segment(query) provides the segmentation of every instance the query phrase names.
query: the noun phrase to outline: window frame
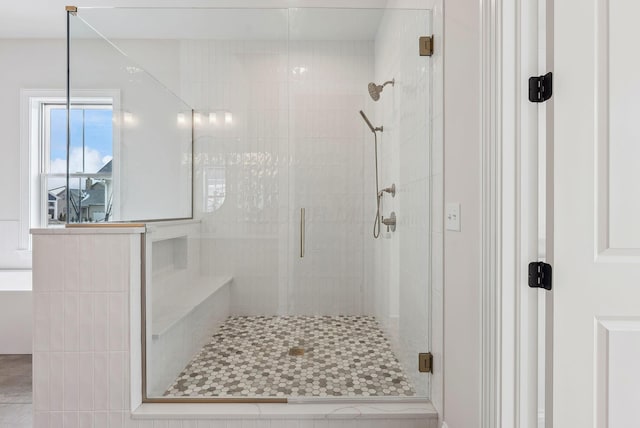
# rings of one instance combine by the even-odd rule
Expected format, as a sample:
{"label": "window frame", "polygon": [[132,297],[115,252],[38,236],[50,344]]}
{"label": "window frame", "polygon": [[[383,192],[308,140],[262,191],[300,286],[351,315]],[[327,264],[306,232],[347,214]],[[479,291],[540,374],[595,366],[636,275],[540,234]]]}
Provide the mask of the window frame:
{"label": "window frame", "polygon": [[[45,142],[44,105],[49,104],[62,104],[66,106],[66,91],[62,89],[45,90],[35,89],[21,89],[21,134],[20,157],[20,196],[19,243],[18,250],[31,252],[30,228],[61,227],[57,225],[48,226],[46,220],[48,212],[48,200],[44,200],[48,192],[44,187],[46,180],[42,178],[41,173],[48,170],[43,163],[49,161],[49,152],[48,141]],[[117,120],[118,114],[121,110],[120,99],[120,89],[103,89],[101,90],[76,90],[72,92],[71,103],[81,105],[111,104],[114,118],[112,155],[114,159],[120,159],[121,149],[121,129]],[[114,162],[112,172],[113,199],[112,218],[118,218],[119,213],[120,179],[120,162]]]}

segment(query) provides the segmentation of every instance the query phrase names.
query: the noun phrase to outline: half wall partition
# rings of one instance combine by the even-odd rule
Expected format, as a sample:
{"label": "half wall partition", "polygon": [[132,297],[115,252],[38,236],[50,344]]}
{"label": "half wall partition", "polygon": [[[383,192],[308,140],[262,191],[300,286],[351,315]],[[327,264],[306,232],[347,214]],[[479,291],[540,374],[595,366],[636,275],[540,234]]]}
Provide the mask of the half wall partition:
{"label": "half wall partition", "polygon": [[[429,352],[431,289],[441,255],[433,252],[433,212],[442,209],[434,159],[441,159],[441,144],[434,144],[431,117],[432,67],[429,57],[420,55],[420,37],[430,36],[430,10],[305,8],[257,9],[80,8],[70,19],[70,98],[84,89],[108,89],[121,95],[114,105],[114,141],[119,140],[117,156],[114,148],[113,220],[178,219],[184,220],[147,224],[143,331],[144,401],[294,401],[340,399],[428,399],[431,376],[419,370],[419,355]],[[84,170],[68,174],[72,178],[85,179]],[[362,120],[361,110],[372,128]]]}

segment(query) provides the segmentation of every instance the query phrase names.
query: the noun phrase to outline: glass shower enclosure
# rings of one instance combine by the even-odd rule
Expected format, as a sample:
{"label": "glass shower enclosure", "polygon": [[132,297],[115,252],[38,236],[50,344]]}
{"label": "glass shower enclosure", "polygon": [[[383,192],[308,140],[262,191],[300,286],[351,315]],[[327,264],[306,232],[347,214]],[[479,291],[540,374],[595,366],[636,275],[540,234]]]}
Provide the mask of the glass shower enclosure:
{"label": "glass shower enclosure", "polygon": [[[69,111],[67,129],[67,151],[66,218],[68,224],[180,219],[192,217],[193,109],[162,83],[138,65],[134,60],[76,15],[68,12],[68,82],[67,107]],[[79,129],[82,122],[74,119],[79,105],[105,105],[111,109],[111,129],[104,129],[88,134]]]}
{"label": "glass shower enclosure", "polygon": [[[430,377],[418,364],[430,350],[430,310],[434,255],[432,213],[441,206],[433,159],[442,159],[432,144],[432,66],[430,57],[420,54],[420,38],[431,35],[431,11],[413,9],[277,8],[82,8],[69,12],[69,108],[83,100],[83,93],[103,94],[113,105],[113,150],[109,185],[102,188],[110,216],[69,215],[70,221],[144,221],[147,226],[142,296],[143,402],[282,402],[336,399],[429,399]],[[86,169],[68,169],[70,196],[81,202],[88,190],[99,186]],[[78,151],[86,155],[92,143],[84,138],[80,149],[70,137],[68,158]]]}

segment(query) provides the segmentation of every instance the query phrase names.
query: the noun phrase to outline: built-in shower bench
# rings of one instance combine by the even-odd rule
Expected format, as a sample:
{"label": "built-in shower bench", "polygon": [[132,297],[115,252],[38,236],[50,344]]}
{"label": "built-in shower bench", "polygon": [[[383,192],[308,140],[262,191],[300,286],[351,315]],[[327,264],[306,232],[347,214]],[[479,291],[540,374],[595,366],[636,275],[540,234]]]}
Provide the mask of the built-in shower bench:
{"label": "built-in shower bench", "polygon": [[153,339],[157,339],[168,331],[177,323],[181,320],[189,316],[201,305],[223,287],[230,285],[233,279],[231,276],[220,276],[216,277],[204,277],[168,292],[160,298],[154,301],[152,320],[152,335]]}
{"label": "built-in shower bench", "polygon": [[146,224],[146,278],[145,291],[147,328],[148,390],[150,396],[161,396],[193,357],[206,343],[229,315],[232,276],[226,272],[216,273],[212,266],[201,264],[201,223],[197,220],[179,220]]}

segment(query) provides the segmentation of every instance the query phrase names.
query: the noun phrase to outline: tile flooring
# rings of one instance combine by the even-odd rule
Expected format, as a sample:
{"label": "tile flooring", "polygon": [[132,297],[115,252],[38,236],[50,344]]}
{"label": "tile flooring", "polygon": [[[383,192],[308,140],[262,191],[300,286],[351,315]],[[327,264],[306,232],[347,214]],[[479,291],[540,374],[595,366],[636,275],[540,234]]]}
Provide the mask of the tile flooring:
{"label": "tile flooring", "polygon": [[[167,397],[277,397],[300,396],[332,397],[341,396],[414,396],[415,392],[393,352],[388,341],[374,317],[362,316],[234,316],[228,318],[211,340],[192,360],[165,393]],[[291,355],[292,348],[303,348],[303,355]]]}
{"label": "tile flooring", "polygon": [[31,355],[0,355],[0,428],[28,428],[32,427],[32,361]]}

